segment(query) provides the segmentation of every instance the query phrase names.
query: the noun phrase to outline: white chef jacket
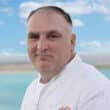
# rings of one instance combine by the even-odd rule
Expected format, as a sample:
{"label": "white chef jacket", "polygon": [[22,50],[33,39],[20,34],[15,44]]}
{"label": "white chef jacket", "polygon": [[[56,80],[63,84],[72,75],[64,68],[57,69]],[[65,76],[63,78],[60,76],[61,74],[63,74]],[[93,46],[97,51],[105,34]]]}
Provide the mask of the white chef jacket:
{"label": "white chef jacket", "polygon": [[70,110],[110,110],[110,84],[109,80],[92,66],[83,62],[78,55],[76,55],[69,64],[67,64],[64,68],[61,73],[56,76],[50,81],[46,84],[43,84],[39,82],[40,78],[38,78],[31,83],[27,89],[22,103],[21,108],[20,110],[58,110],[62,105],[63,107],[67,106],[71,108]]}

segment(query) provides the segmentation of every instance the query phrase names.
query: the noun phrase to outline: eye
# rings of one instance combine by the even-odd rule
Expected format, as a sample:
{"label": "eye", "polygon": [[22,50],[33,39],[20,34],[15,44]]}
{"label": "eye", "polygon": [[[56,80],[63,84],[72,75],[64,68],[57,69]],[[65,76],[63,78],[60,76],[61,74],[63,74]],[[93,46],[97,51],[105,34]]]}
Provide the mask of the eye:
{"label": "eye", "polygon": [[29,33],[28,35],[28,39],[39,39],[40,35],[39,37],[39,34]]}
{"label": "eye", "polygon": [[52,38],[58,38],[60,36],[55,34],[51,34],[47,37]]}
{"label": "eye", "polygon": [[60,33],[53,32],[51,32],[47,34],[47,37],[52,40],[57,39],[58,39],[62,36],[61,35]]}

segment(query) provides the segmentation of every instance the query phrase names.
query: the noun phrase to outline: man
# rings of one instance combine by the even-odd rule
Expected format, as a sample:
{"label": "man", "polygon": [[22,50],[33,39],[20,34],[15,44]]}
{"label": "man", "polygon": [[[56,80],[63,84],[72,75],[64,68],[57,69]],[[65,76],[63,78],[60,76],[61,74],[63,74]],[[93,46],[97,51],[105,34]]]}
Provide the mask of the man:
{"label": "man", "polygon": [[74,51],[75,45],[75,36],[72,32],[72,21],[69,15],[62,9],[58,7],[52,6],[45,6],[40,8],[39,8],[31,12],[27,20],[27,37],[28,53],[32,63],[34,66],[39,72],[39,78],[38,78],[32,82],[30,86],[28,87],[24,97],[24,99],[22,103],[21,110],[110,110],[110,87],[109,80],[106,78],[92,66],[84,63],[77,54],[76,55]]}

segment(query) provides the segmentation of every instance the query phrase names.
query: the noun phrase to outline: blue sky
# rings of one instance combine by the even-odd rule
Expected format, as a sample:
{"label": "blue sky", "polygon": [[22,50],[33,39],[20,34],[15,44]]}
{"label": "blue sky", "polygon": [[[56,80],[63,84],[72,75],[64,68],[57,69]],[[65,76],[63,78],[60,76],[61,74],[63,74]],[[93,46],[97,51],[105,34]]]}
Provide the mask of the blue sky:
{"label": "blue sky", "polygon": [[26,18],[31,10],[35,8],[39,7],[43,5],[48,5],[50,4],[59,6],[63,8],[71,15],[73,22],[73,31],[75,32],[76,36],[76,51],[80,53],[80,52],[91,53],[110,53],[110,0],[0,0],[0,55],[4,55],[8,56],[13,55],[25,55],[26,53],[26,26],[25,22]]}

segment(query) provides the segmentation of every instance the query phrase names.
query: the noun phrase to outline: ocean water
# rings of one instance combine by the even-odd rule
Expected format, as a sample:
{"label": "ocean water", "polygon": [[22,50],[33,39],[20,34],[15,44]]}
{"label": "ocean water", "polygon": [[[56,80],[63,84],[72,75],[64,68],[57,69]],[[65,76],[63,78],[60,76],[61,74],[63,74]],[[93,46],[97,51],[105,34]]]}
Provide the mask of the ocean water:
{"label": "ocean water", "polygon": [[[30,72],[18,72],[14,73],[6,72],[0,72],[0,110],[19,110],[20,108],[20,107],[22,100],[23,97],[26,89],[30,82],[36,78],[37,77],[37,73],[34,71]],[[110,80],[110,69],[101,69],[100,72],[101,70],[103,74],[105,74]]]}
{"label": "ocean water", "polygon": [[37,76],[35,72],[18,72],[14,73],[8,72],[0,72],[0,110],[19,110],[23,96],[26,88],[32,80],[34,80]]}

